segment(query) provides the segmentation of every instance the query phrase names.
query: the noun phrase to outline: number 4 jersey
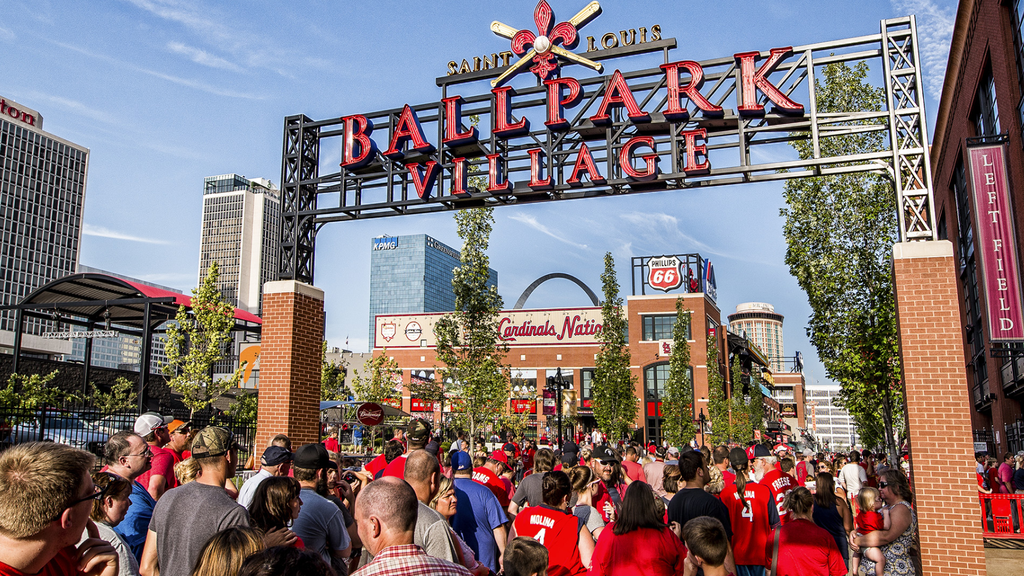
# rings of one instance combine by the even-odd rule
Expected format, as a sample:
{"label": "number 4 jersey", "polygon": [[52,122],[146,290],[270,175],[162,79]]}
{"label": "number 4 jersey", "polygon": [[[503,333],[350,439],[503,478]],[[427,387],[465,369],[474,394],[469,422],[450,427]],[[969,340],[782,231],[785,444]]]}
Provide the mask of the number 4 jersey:
{"label": "number 4 jersey", "polygon": [[534,538],[548,549],[549,557],[548,576],[573,576],[587,573],[581,562],[578,544],[580,528],[579,519],[570,513],[544,505],[529,507],[519,512],[514,521],[516,535]]}
{"label": "number 4 jersey", "polygon": [[728,510],[733,531],[732,544],[736,565],[747,566],[768,566],[770,559],[766,558],[766,548],[772,527],[779,523],[779,516],[771,492],[767,486],[748,481],[744,491],[745,498],[749,506],[745,507],[737,492],[736,484],[726,484],[721,494],[720,498]]}

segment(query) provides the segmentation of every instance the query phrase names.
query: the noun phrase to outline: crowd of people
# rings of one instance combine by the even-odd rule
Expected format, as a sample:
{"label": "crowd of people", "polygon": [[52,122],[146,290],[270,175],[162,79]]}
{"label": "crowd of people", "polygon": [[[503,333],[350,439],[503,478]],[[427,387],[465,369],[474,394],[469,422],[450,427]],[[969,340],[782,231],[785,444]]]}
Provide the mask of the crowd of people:
{"label": "crowd of people", "polygon": [[471,575],[541,576],[616,575],[794,576],[863,574],[914,575],[916,518],[906,474],[881,454],[853,451],[846,454],[793,453],[788,445],[681,447],[610,443],[597,432],[552,446],[509,436],[493,445],[461,435],[447,447],[428,422],[415,418],[366,463],[340,453],[336,437],[293,448],[287,435],[274,436],[262,451],[257,472],[235,489],[239,447],[229,430],[213,426],[192,432],[188,423],[149,413],[140,416],[133,429],[110,436],[100,470],[90,453],[55,443],[24,443],[0,453],[0,576],[81,574],[113,576]]}

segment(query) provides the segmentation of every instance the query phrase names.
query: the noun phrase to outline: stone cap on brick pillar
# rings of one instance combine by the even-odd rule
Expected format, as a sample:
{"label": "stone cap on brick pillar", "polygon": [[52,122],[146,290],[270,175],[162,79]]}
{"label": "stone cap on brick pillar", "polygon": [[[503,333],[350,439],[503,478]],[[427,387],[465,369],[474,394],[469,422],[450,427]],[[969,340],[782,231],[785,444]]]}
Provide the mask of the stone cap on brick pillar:
{"label": "stone cap on brick pillar", "polygon": [[954,256],[953,245],[949,240],[937,240],[935,241],[903,242],[894,244],[893,249],[893,259],[921,258],[950,257]]}
{"label": "stone cap on brick pillar", "polygon": [[263,291],[264,295],[280,293],[290,293],[301,294],[322,301],[324,300],[324,291],[314,286],[293,280],[281,280],[268,282],[264,286]]}

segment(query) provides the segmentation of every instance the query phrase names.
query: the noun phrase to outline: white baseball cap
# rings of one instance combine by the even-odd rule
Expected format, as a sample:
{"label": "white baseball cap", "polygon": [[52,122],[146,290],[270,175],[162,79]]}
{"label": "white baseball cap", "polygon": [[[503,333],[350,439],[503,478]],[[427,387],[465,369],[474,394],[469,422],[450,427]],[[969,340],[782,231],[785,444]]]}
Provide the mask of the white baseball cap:
{"label": "white baseball cap", "polygon": [[158,428],[165,427],[174,420],[173,416],[167,416],[165,417],[153,412],[148,412],[139,416],[136,420],[134,426],[134,432],[142,436],[146,436]]}

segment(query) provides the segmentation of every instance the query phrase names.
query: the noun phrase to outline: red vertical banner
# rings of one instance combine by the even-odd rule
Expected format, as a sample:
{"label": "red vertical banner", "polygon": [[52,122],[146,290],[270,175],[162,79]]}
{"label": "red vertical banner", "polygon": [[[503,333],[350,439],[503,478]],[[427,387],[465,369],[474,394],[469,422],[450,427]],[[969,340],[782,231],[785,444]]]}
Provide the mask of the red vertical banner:
{"label": "red vertical banner", "polygon": [[985,289],[985,305],[991,341],[1024,341],[1024,314],[1022,308],[1017,246],[1010,201],[1008,177],[1005,162],[1005,144],[968,147],[970,173],[976,222],[977,254],[982,281]]}

